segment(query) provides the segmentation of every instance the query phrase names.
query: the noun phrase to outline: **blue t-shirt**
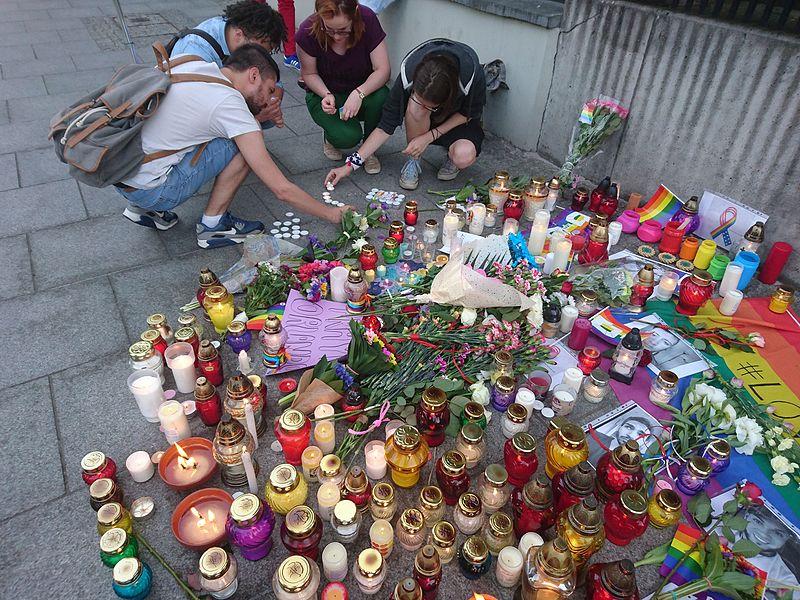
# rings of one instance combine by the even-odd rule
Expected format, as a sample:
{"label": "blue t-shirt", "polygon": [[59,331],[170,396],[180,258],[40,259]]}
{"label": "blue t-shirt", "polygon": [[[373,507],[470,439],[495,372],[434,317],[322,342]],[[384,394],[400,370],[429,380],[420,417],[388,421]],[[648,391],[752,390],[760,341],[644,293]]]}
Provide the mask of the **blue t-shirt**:
{"label": "blue t-shirt", "polygon": [[[189,54],[200,56],[204,61],[216,63],[219,67],[223,66],[222,60],[211,45],[205,40],[198,35],[190,34],[178,40],[175,45],[172,51],[172,55]],[[225,32],[226,20],[221,16],[217,16],[204,21],[194,28],[204,31],[213,37],[220,45],[224,54],[226,55],[230,54],[225,37]]]}

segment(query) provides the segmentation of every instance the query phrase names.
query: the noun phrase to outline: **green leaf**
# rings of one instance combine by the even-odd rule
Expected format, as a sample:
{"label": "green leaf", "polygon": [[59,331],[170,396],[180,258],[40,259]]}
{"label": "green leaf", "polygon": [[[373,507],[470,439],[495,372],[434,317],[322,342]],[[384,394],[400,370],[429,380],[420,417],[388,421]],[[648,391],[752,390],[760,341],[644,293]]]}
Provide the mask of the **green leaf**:
{"label": "green leaf", "polygon": [[723,525],[722,530],[722,532],[726,539],[730,541],[735,540],[736,536],[733,530],[729,527],[727,525]]}
{"label": "green leaf", "polygon": [[706,342],[704,340],[700,339],[694,339],[692,343],[693,343],[693,345],[696,349],[701,351],[705,350],[708,346]]}
{"label": "green leaf", "polygon": [[740,515],[734,515],[724,519],[724,523],[734,531],[743,531],[747,528],[748,522],[744,516]]}
{"label": "green leaf", "polygon": [[726,501],[723,506],[723,511],[729,515],[733,515],[737,513],[739,509],[739,503],[737,499],[733,497],[733,499]]}
{"label": "green leaf", "polygon": [[671,541],[649,550],[642,559],[634,564],[638,567],[646,565],[662,564],[666,557],[671,546]]}
{"label": "green leaf", "polygon": [[715,577],[723,572],[725,566],[720,547],[718,537],[714,536],[714,540],[710,535],[706,543],[706,550],[705,569],[704,569],[706,577],[711,578]]}
{"label": "green leaf", "polygon": [[405,418],[406,423],[409,425],[414,426],[416,427],[417,423],[416,415],[415,414],[411,414]]}
{"label": "green leaf", "polygon": [[466,403],[470,402],[470,398],[461,395],[457,395],[450,399],[450,403],[451,407],[453,406],[457,407],[462,410]]}
{"label": "green leaf", "polygon": [[707,493],[703,491],[699,494],[691,498],[687,504],[687,507],[690,512],[700,524],[704,524],[709,521],[711,514],[711,503]]}
{"label": "green leaf", "polygon": [[719,332],[720,335],[728,339],[733,340],[737,340],[738,338],[739,337],[737,333],[729,330],[721,329]]}
{"label": "green leaf", "polygon": [[406,405],[407,402],[405,397],[399,396],[395,401],[396,405],[401,406],[401,407]]}
{"label": "green leaf", "polygon": [[433,385],[438,388],[445,392],[453,391],[459,388],[461,384],[459,382],[442,377],[438,377],[433,381]]}
{"label": "green leaf", "polygon": [[756,583],[756,579],[746,574],[735,571],[729,571],[719,576],[714,582],[715,588],[717,585],[733,590],[752,593]]}
{"label": "green leaf", "polygon": [[745,557],[748,558],[756,556],[761,553],[761,548],[747,538],[740,539],[733,545],[732,550],[734,553],[741,554]]}
{"label": "green leaf", "polygon": [[461,425],[459,420],[451,419],[451,420],[446,429],[445,432],[448,437],[453,437],[453,438],[457,437],[460,431]]}

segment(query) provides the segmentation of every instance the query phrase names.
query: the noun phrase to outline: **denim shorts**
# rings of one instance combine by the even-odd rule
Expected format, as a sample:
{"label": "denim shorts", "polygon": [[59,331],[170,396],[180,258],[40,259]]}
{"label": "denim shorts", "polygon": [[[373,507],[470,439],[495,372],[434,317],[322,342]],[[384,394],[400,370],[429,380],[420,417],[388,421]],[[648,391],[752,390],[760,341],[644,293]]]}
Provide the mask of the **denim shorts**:
{"label": "denim shorts", "polygon": [[230,162],[238,152],[238,148],[234,141],[224,138],[215,138],[209,142],[202,152],[196,164],[192,165],[191,162],[199,148],[189,153],[169,171],[165,182],[155,188],[130,191],[125,191],[117,187],[117,191],[132,204],[146,210],[164,211],[171,210],[191,198],[207,182],[214,179]]}

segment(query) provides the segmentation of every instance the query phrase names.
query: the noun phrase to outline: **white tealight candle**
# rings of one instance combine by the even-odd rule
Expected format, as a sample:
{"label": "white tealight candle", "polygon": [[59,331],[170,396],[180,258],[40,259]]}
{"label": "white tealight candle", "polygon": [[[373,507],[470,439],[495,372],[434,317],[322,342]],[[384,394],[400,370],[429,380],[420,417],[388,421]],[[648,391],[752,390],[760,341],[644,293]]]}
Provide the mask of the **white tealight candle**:
{"label": "white tealight candle", "polygon": [[242,374],[247,375],[252,372],[252,368],[250,359],[246,351],[243,348],[238,355],[238,369]]}
{"label": "white tealight candle", "polygon": [[322,519],[329,522],[331,517],[334,506],[339,502],[341,495],[339,485],[331,482],[321,484],[317,491],[317,498],[319,511]]}
{"label": "white tealight candle", "polygon": [[331,300],[338,302],[346,302],[347,296],[345,289],[345,286],[349,272],[348,268],[341,266],[336,266],[329,272],[330,286],[330,290]]}
{"label": "white tealight candle", "polygon": [[384,442],[378,440],[374,440],[367,443],[364,447],[366,468],[365,470],[367,475],[370,479],[377,480],[381,479],[386,476],[387,464],[385,454],[385,447]]}
{"label": "white tealight candle", "polygon": [[246,450],[243,450],[241,455],[243,464],[247,478],[248,486],[250,493],[253,494],[258,495],[258,485],[255,472],[254,467],[250,453]]}
{"label": "white tealight candle", "polygon": [[149,454],[144,451],[137,451],[128,456],[125,463],[128,471],[134,481],[140,483],[147,481],[154,475],[154,466]]}
{"label": "white tealight candle", "polygon": [[719,307],[719,311],[722,315],[731,316],[736,313],[743,299],[743,292],[737,289],[730,289],[725,295]]}
{"label": "white tealight candle", "polygon": [[329,404],[320,404],[315,408],[314,413],[314,418],[316,422],[320,422],[328,419],[334,415],[335,411],[334,407]]}
{"label": "white tealight candle", "polygon": [[658,285],[655,290],[654,295],[657,299],[664,301],[670,300],[676,289],[678,284],[678,275],[670,271],[669,271],[663,274],[660,279]]}
{"label": "white tealight candle", "polygon": [[128,377],[127,382],[129,389],[133,395],[139,409],[141,413],[147,421],[155,423],[159,422],[158,409],[164,398],[164,393],[159,374],[155,370],[149,369],[142,369],[134,372]]}
{"label": "white tealight candle", "polygon": [[523,557],[527,556],[529,549],[533,548],[534,549],[541,547],[544,543],[544,541],[540,534],[533,532],[528,532],[521,537],[518,547]]}
{"label": "white tealight candle", "polygon": [[570,367],[565,370],[563,375],[562,384],[572,389],[577,394],[584,376],[580,369],[574,367]]}
{"label": "white tealight candle", "polygon": [[569,333],[572,329],[576,320],[577,320],[579,313],[578,309],[572,305],[564,305],[561,310],[561,320],[559,326],[560,331],[563,333]]}
{"label": "white tealight candle", "polygon": [[622,231],[622,224],[617,221],[612,221],[614,222],[609,223],[607,229],[609,241],[609,248],[614,245],[618,243],[620,239]]}
{"label": "white tealight candle", "polygon": [[554,249],[554,255],[553,270],[566,271],[572,247],[572,242],[568,239],[560,239],[555,242],[554,246],[551,238],[551,245]]}
{"label": "white tealight candle", "polygon": [[499,552],[496,569],[496,578],[499,585],[506,588],[510,588],[514,587],[518,584],[523,564],[523,556],[519,549],[513,546],[506,546]]}
{"label": "white tealight candle", "polygon": [[325,576],[329,581],[340,581],[344,580],[348,573],[348,567],[347,552],[344,546],[338,542],[331,542],[323,549],[321,557]]}
{"label": "white tealight candle", "polygon": [[335,429],[332,421],[327,420],[325,421],[316,422],[314,429],[314,437],[315,445],[319,447],[322,451],[323,455],[332,454],[335,448]]}
{"label": "white tealight candle", "polygon": [[533,408],[536,402],[536,397],[534,392],[528,388],[520,387],[517,392],[514,401],[526,408],[529,420],[536,409]]}
{"label": "white tealight candle", "polygon": [[172,444],[191,436],[191,430],[182,404],[174,400],[169,400],[162,403],[158,410],[158,415],[162,430],[168,442]]}

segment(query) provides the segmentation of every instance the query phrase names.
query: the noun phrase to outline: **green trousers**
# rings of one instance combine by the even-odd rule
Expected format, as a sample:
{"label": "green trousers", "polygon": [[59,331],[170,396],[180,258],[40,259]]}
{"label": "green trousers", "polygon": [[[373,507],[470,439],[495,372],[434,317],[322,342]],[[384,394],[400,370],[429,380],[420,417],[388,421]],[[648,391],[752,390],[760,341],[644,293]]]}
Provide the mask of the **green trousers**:
{"label": "green trousers", "polygon": [[306,93],[306,101],[309,112],[313,120],[324,130],[326,140],[337,149],[349,149],[358,146],[362,140],[367,138],[376,127],[380,120],[384,103],[389,93],[389,87],[383,86],[363,99],[361,108],[356,118],[352,118],[346,121],[340,120],[338,109],[343,106],[349,95],[345,93],[335,94],[337,112],[332,115],[324,112],[321,105],[322,98],[312,92]]}

